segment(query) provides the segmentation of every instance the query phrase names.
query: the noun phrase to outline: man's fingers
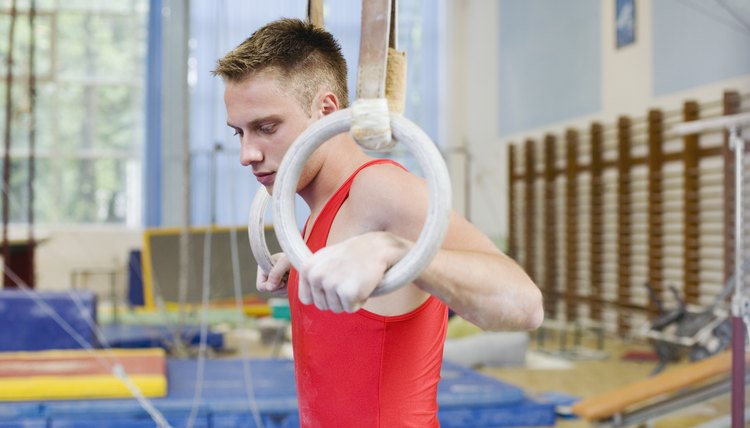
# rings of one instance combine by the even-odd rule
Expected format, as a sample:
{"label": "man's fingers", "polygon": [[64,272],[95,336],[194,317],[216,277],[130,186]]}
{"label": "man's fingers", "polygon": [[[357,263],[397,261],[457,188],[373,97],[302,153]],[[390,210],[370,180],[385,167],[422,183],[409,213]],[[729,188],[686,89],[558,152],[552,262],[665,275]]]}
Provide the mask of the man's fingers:
{"label": "man's fingers", "polygon": [[301,275],[300,275],[298,283],[298,295],[299,299],[303,304],[308,305],[312,304],[313,302],[312,296],[311,292],[310,287],[306,279]]}
{"label": "man's fingers", "polygon": [[288,273],[290,268],[290,264],[287,258],[282,253],[278,253],[272,256],[274,264],[270,272],[267,273],[263,271],[258,267],[256,286],[259,291],[267,291],[272,292],[286,287],[286,283],[288,278]]}
{"label": "man's fingers", "polygon": [[257,271],[256,282],[256,288],[260,291],[266,291],[266,287],[267,275],[258,265]]}
{"label": "man's fingers", "polygon": [[356,284],[349,284],[348,286],[343,288],[339,295],[343,310],[349,313],[353,313],[359,310],[363,303],[366,298],[362,298],[358,297],[356,290]]}
{"label": "man's fingers", "polygon": [[344,311],[344,307],[339,297],[338,293],[333,289],[329,289],[331,290],[326,290],[325,295],[329,308],[332,312],[336,313],[340,313]]}
{"label": "man's fingers", "polygon": [[329,306],[327,301],[325,292],[319,284],[311,284],[310,288],[312,296],[313,301],[316,307],[321,310],[328,310]]}
{"label": "man's fingers", "polygon": [[281,263],[277,263],[273,268],[267,277],[267,281],[272,284],[273,284],[274,288],[279,288],[285,285],[286,281],[288,277],[289,268]]}

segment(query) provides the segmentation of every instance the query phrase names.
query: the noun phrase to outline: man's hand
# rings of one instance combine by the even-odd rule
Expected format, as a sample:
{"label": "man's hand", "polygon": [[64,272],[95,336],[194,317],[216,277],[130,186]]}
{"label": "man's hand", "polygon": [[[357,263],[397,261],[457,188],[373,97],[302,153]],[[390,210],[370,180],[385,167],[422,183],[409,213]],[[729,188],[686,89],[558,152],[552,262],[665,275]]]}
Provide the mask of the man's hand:
{"label": "man's hand", "polygon": [[291,266],[287,257],[282,253],[278,253],[271,256],[273,262],[273,266],[270,272],[266,273],[259,266],[256,279],[256,288],[260,291],[265,291],[275,293],[283,293],[286,291],[288,274]]}
{"label": "man's hand", "polygon": [[302,266],[299,279],[299,299],[304,304],[313,304],[320,309],[340,313],[344,311],[351,313],[356,312],[364,303],[382,279],[388,269],[404,256],[407,248],[400,239],[386,232],[370,232],[322,249],[317,252]]}

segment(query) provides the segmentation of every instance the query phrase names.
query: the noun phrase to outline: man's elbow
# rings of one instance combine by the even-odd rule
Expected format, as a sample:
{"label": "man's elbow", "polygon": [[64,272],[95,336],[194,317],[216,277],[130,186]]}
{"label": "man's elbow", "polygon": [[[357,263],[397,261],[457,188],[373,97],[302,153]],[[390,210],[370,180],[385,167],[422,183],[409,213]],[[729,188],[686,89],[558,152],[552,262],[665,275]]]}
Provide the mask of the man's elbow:
{"label": "man's elbow", "polygon": [[523,329],[528,331],[537,329],[542,325],[544,318],[543,300],[541,292],[538,288],[534,287],[530,294],[526,313],[527,313]]}
{"label": "man's elbow", "polygon": [[527,292],[524,297],[514,302],[507,312],[496,312],[496,317],[472,318],[467,318],[482,329],[488,331],[527,331],[534,330],[540,327],[544,319],[544,312],[542,302],[542,296],[540,290],[535,286]]}
{"label": "man's elbow", "polygon": [[511,330],[520,331],[529,331],[534,330],[540,327],[544,319],[544,313],[542,299],[542,294],[538,288],[535,286],[524,293],[524,296],[517,301],[516,310],[512,320],[508,320],[511,324],[505,326],[506,330],[509,326]]}

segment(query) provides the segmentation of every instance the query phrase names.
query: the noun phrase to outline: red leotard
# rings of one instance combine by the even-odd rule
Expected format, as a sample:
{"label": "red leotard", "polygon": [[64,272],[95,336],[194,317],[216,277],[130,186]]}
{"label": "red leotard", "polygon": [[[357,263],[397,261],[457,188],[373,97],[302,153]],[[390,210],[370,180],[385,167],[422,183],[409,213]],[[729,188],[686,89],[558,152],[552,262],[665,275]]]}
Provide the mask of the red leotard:
{"label": "red leotard", "polygon": [[[400,316],[382,316],[362,309],[352,314],[318,310],[314,305],[303,305],[298,299],[298,273],[293,269],[289,275],[288,286],[292,323],[292,337],[301,428],[438,427],[436,399],[447,323],[447,306],[433,296],[415,310]],[[389,163],[404,168],[390,160],[375,160],[362,165],[338,190],[327,203],[313,225],[306,243],[313,253],[326,245],[332,222],[349,193],[352,182],[359,171],[373,164]]]}

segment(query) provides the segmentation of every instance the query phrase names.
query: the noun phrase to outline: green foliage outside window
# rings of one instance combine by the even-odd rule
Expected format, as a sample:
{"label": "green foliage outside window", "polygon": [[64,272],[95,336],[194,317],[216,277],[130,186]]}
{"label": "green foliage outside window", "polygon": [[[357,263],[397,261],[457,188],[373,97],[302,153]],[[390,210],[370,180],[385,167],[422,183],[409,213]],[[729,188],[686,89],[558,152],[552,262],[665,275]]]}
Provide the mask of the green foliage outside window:
{"label": "green foliage outside window", "polygon": [[[35,39],[35,70],[37,93],[35,105],[36,133],[34,200],[35,221],[43,224],[100,223],[125,223],[129,212],[135,211],[128,204],[139,204],[140,174],[128,174],[127,170],[139,170],[144,136],[144,81],[147,38],[148,0],[111,1],[77,0],[38,0],[34,29]],[[29,21],[29,0],[19,0],[14,37],[14,57],[12,94],[10,215],[11,224],[27,222],[29,166],[29,128],[30,118],[29,73],[30,30]],[[4,129],[8,45],[11,21],[9,0],[0,0],[0,119],[0,129]]]}

